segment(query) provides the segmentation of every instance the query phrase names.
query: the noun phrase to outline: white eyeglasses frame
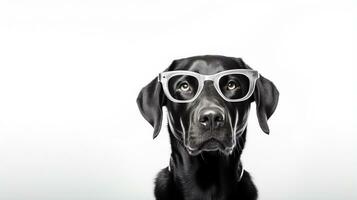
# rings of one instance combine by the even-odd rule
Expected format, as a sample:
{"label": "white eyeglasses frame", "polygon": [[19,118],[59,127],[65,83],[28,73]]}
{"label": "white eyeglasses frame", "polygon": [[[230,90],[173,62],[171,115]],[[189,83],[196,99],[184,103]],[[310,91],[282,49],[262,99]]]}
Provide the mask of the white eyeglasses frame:
{"label": "white eyeglasses frame", "polygon": [[[230,102],[241,102],[246,100],[253,94],[256,82],[259,77],[258,71],[249,69],[234,69],[232,70],[226,70],[215,74],[209,75],[205,75],[197,73],[192,71],[182,70],[171,71],[163,72],[158,75],[158,82],[161,82],[164,92],[167,98],[171,101],[177,103],[189,103],[194,101],[201,93],[204,86],[205,81],[213,81],[215,89],[224,100]],[[249,80],[249,89],[247,93],[244,97],[237,99],[230,99],[223,95],[221,91],[219,86],[219,82],[222,77],[226,75],[232,75],[234,74],[238,74],[246,76]],[[198,86],[197,91],[194,97],[190,99],[186,100],[180,100],[176,99],[170,94],[168,84],[169,80],[173,77],[179,75],[188,75],[196,78],[198,82]]]}

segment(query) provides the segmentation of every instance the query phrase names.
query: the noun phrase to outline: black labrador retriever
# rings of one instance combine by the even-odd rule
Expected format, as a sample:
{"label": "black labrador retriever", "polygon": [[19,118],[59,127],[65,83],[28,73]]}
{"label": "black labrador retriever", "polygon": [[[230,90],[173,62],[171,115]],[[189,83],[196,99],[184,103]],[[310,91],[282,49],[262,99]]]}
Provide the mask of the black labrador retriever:
{"label": "black labrador retriever", "polygon": [[168,113],[168,127],[171,144],[171,156],[169,166],[161,170],[156,178],[155,193],[156,199],[182,200],[195,199],[217,199],[221,200],[228,199],[239,199],[250,200],[257,199],[257,190],[250,177],[249,173],[243,169],[240,157],[246,141],[247,121],[251,102],[255,101],[258,120],[261,128],[265,133],[269,133],[267,120],[274,112],[278,102],[279,92],[272,82],[262,76],[245,64],[242,59],[222,56],[205,55],[192,57],[176,60],[161,74],[142,89],[137,99],[138,106],[143,116],[154,128],[154,139],[160,132],[162,121],[162,107],[166,105]]}

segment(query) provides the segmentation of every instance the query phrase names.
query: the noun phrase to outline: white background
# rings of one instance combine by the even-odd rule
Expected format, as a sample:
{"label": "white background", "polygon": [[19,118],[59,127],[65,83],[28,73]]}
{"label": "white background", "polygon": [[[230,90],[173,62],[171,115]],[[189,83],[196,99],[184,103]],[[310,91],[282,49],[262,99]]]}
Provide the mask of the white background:
{"label": "white background", "polygon": [[244,61],[276,84],[281,94],[277,110],[269,121],[271,135],[265,135],[259,128],[256,117],[254,103],[250,114],[247,145],[243,155],[244,167],[250,171],[259,190],[260,200],[303,200],[357,199],[357,130],[356,126],[357,114],[356,68],[357,64],[357,3],[352,1],[203,1],[86,1],[76,0],[54,1],[0,1],[0,200],[79,200],[153,199],[153,181],[157,172],[169,163],[169,143],[165,126],[156,140],[152,140],[152,128],[140,115],[135,102],[138,92],[174,59],[196,55],[213,54],[242,57]]}

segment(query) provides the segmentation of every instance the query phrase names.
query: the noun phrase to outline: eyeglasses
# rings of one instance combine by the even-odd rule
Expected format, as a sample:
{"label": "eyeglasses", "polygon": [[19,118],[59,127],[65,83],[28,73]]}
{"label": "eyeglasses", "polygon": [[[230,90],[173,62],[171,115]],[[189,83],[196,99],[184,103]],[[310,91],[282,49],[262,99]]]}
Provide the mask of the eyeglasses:
{"label": "eyeglasses", "polygon": [[195,72],[189,71],[180,70],[176,71],[169,71],[160,73],[158,77],[158,81],[162,83],[163,88],[164,92],[168,99],[173,102],[180,103],[188,103],[194,101],[201,93],[205,83],[205,81],[213,81],[213,84],[216,90],[223,99],[229,102],[240,102],[248,99],[252,94],[254,90],[256,81],[259,77],[259,73],[257,71],[248,69],[236,69],[232,70],[228,70],[224,71],[211,75],[203,75]]}

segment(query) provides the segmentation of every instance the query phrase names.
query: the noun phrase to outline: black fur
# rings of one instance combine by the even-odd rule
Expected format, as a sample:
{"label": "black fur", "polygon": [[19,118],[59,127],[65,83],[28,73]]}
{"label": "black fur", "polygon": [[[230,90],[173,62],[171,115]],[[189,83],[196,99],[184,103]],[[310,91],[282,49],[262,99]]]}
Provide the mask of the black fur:
{"label": "black fur", "polygon": [[[171,124],[168,128],[170,136],[171,150],[170,166],[163,169],[159,172],[155,182],[155,195],[156,199],[185,200],[203,199],[207,200],[212,199],[222,200],[229,199],[233,199],[252,200],[257,199],[257,190],[253,183],[249,174],[246,170],[243,170],[240,158],[245,143],[247,130],[246,128],[247,118],[251,102],[256,100],[257,111],[257,115],[261,128],[265,133],[269,133],[269,128],[267,122],[268,118],[273,114],[277,105],[279,93],[273,83],[261,75],[257,81],[254,93],[251,98],[243,102],[233,103],[224,101],[210,84],[205,84],[205,88],[201,95],[194,102],[190,103],[180,104],[169,101],[163,93],[161,84],[155,79],[142,89],[138,97],[137,102],[140,110],[145,119],[154,127],[154,139],[158,134],[161,128],[162,114],[162,106],[167,106],[169,120]],[[203,151],[194,156],[187,151],[187,145],[185,142],[183,134],[188,124],[192,125],[194,118],[192,113],[197,109],[208,106],[207,101],[224,110],[224,115],[237,122],[237,127],[243,127],[242,133],[236,135],[233,132],[235,139],[235,146],[232,153],[228,154],[217,151]],[[174,61],[166,71],[181,70],[190,70],[205,74],[213,74],[223,70],[236,69],[251,69],[241,59],[221,56],[197,56]],[[214,134],[226,134],[226,129],[215,130]],[[201,130],[199,128],[192,130]]]}

